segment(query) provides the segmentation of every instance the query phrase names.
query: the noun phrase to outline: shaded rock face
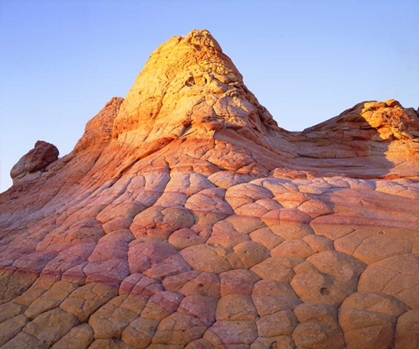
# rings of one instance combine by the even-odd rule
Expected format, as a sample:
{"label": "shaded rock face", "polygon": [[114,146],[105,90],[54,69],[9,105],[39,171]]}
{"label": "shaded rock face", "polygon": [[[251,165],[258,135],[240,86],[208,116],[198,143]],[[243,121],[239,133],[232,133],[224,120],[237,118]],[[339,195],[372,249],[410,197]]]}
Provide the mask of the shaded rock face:
{"label": "shaded rock face", "polygon": [[48,143],[44,141],[37,141],[33,149],[23,156],[13,167],[10,173],[12,179],[14,184],[18,183],[19,181],[37,178],[36,172],[44,170],[50,164],[58,159],[59,152],[57,148],[52,144]]}
{"label": "shaded rock face", "polygon": [[397,101],[363,102],[332,119],[299,133],[282,130],[244,85],[240,74],[208,31],[193,31],[184,38],[174,37],[154,52],[125,99],[115,97],[88,123],[81,139],[70,154],[41,161],[54,147],[42,141],[14,167],[15,183],[0,199],[0,348],[9,348],[247,348],[402,348],[418,348],[418,115],[412,108],[403,108]]}
{"label": "shaded rock face", "polygon": [[94,147],[97,148],[103,144],[107,145],[111,138],[113,124],[122,103],[123,103],[124,99],[115,97],[110,100],[100,112],[86,124],[85,131],[83,135],[76,145],[74,149],[75,152],[80,152],[85,149]]}

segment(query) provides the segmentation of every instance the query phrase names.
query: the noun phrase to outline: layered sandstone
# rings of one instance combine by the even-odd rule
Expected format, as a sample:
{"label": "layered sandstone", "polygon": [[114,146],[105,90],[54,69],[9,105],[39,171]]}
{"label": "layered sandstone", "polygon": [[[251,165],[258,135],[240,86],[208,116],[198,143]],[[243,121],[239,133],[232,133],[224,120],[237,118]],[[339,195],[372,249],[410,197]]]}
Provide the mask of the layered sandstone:
{"label": "layered sandstone", "polygon": [[244,84],[241,75],[208,31],[203,30],[170,39],[153,53],[124,100],[114,97],[86,126],[85,132],[71,153],[59,159],[52,145],[40,142],[13,168],[14,185],[0,196],[0,348],[228,348],[237,349],[254,348],[418,348],[418,113],[394,100],[360,103],[330,120],[298,133],[282,130]]}

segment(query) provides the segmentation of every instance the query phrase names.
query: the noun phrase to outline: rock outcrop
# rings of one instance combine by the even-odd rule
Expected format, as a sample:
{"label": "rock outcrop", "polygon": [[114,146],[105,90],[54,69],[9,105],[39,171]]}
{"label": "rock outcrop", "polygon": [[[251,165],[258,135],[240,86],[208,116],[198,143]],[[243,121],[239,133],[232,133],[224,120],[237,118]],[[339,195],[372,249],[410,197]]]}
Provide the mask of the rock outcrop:
{"label": "rock outcrop", "polygon": [[223,53],[221,47],[208,31],[198,31],[194,30],[185,37],[174,37],[157,49],[151,56],[129,92],[114,125],[113,138],[123,138],[121,142],[151,143],[159,139],[174,139],[189,135],[195,138],[212,137],[216,131],[227,128],[233,129],[253,139],[261,138],[267,135],[270,129],[278,130],[277,124],[265,108],[260,105],[255,97],[244,85],[242,77],[228,56]]}
{"label": "rock outcrop", "polygon": [[45,171],[46,167],[50,164],[58,159],[59,152],[57,148],[52,144],[48,143],[44,141],[37,141],[35,144],[33,149],[26,154],[15,164],[11,170],[10,174],[14,185],[21,181],[27,180],[31,180],[35,179],[41,175],[38,171]]}
{"label": "rock outcrop", "polygon": [[176,36],[157,48],[125,98],[114,98],[88,123],[81,139],[70,154],[58,159],[56,148],[42,141],[13,168],[14,185],[0,196],[0,348],[189,348],[253,348],[409,349],[418,347],[418,112],[393,100],[382,102],[362,102],[332,119],[298,133],[283,130],[243,83],[242,76],[207,30],[193,31],[184,38]]}
{"label": "rock outcrop", "polygon": [[74,152],[78,153],[88,148],[93,149],[103,148],[103,147],[108,145],[111,139],[112,130],[115,118],[116,118],[119,110],[124,99],[122,98],[113,97],[98,114],[88,122],[85,128],[85,132],[74,148]]}

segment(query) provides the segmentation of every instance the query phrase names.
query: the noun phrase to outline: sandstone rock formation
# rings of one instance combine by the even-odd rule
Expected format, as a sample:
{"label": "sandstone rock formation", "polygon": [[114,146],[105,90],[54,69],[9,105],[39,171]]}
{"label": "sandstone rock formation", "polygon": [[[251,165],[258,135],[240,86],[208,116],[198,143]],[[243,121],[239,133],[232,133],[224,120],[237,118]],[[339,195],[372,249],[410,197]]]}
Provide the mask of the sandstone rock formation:
{"label": "sandstone rock formation", "polygon": [[26,154],[15,164],[11,170],[10,174],[13,180],[13,184],[19,183],[19,181],[36,179],[42,173],[36,173],[45,171],[47,166],[58,159],[59,152],[57,148],[52,144],[48,143],[44,141],[37,141],[33,149]]}
{"label": "sandstone rock formation", "polygon": [[227,348],[231,349],[286,348],[408,349],[418,347],[418,112],[401,106],[397,101],[363,102],[332,119],[301,132],[289,132],[278,127],[270,114],[246,87],[239,72],[207,30],[193,31],[185,37],[173,37],[154,52],[124,100],[115,97],[87,125],[84,134],[71,153],[59,159],[48,143],[39,144],[12,169],[12,177],[19,178],[10,189],[0,195],[0,348],[160,348]]}

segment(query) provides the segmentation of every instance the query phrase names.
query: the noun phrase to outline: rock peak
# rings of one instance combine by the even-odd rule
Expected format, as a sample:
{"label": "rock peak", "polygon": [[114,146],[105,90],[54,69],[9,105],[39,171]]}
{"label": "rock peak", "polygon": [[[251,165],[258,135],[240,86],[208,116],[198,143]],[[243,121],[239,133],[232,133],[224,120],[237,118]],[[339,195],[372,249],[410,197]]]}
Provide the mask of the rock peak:
{"label": "rock peak", "polygon": [[213,48],[220,52],[222,52],[222,48],[216,40],[211,34],[208,30],[204,29],[200,30],[193,30],[189,33],[188,33],[184,39],[184,40],[192,45],[194,45],[198,50],[198,47],[204,46]]}
{"label": "rock peak", "polygon": [[242,77],[230,58],[223,52],[219,44],[207,30],[193,30],[186,37],[174,36],[154,51],[123,102],[113,127],[113,138],[131,144],[135,142],[148,143],[163,139],[175,139],[183,137],[210,138],[218,131],[225,129],[233,129],[253,139],[261,138],[271,129],[278,129],[276,122],[245,85]]}

